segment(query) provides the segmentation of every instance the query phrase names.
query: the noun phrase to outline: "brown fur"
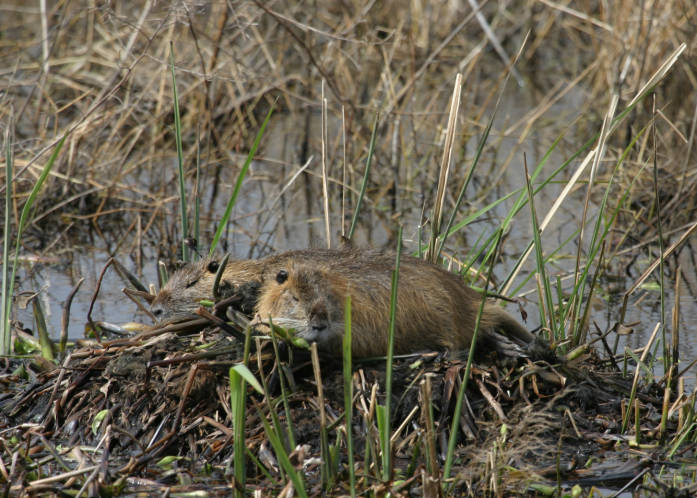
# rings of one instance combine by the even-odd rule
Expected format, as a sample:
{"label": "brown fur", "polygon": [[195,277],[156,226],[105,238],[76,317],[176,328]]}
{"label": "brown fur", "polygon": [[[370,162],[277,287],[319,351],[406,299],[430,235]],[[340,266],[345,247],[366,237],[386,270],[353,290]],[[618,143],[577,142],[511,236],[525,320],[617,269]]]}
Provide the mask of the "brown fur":
{"label": "brown fur", "polygon": [[[273,278],[278,270],[292,261],[303,263],[319,260],[327,262],[340,257],[348,251],[344,248],[335,250],[319,249],[294,250],[256,260],[230,260],[225,267],[219,286],[219,296],[213,296],[213,286],[217,269],[218,260],[207,258],[186,265],[171,275],[169,279],[152,301],[150,305],[151,312],[159,322],[178,320],[194,316],[201,300],[218,300],[232,295],[239,291],[242,286],[249,284],[261,284],[269,275]],[[247,303],[252,310],[256,301],[255,293],[251,303]]]}
{"label": "brown fur", "polygon": [[[350,294],[352,302],[352,352],[355,357],[385,356],[387,349],[392,272],[395,258],[393,254],[348,249],[343,251],[340,257],[327,261],[319,259],[309,262],[286,259],[286,266],[276,265],[279,270],[274,278],[266,278],[257,304],[257,322],[265,323],[270,316],[274,324],[296,329],[297,334],[310,342],[316,340],[321,350],[333,355],[341,355],[341,343],[344,331],[344,303]],[[482,297],[478,292],[466,286],[460,277],[439,267],[407,256],[401,258],[396,315],[394,353],[402,354],[423,350],[461,350],[469,347]],[[513,318],[495,305],[487,303],[482,314],[480,328],[485,337],[491,332],[498,331],[525,343],[532,341],[533,336]]]}
{"label": "brown fur", "polygon": [[[155,318],[162,322],[192,317],[200,305],[200,300],[213,300],[213,286],[218,264],[216,260],[206,258],[194,263],[188,264],[171,275],[167,282],[158,293],[151,303],[150,308]],[[258,260],[236,260],[227,262],[219,287],[220,297],[226,297],[230,295],[243,284],[253,281],[261,281],[261,276],[263,272],[263,264]]]}

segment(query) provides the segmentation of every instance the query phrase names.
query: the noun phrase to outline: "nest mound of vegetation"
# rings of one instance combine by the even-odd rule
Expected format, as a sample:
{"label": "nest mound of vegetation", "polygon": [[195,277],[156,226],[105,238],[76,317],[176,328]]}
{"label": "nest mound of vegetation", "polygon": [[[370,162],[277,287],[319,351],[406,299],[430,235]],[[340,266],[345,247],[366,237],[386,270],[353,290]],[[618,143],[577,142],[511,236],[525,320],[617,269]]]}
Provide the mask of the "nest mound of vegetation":
{"label": "nest mound of vegetation", "polygon": [[[4,373],[0,409],[3,440],[22,444],[3,444],[2,457],[6,470],[12,461],[11,493],[62,492],[82,488],[89,492],[154,492],[194,490],[204,487],[209,492],[229,493],[235,484],[232,472],[234,434],[228,371],[242,359],[243,344],[237,335],[213,326],[202,328],[202,321],[160,328],[131,337],[84,345],[67,353],[59,367],[33,359],[12,365],[13,374]],[[603,469],[594,469],[591,456],[612,451],[618,442],[635,439],[622,434],[622,400],[632,383],[591,354],[573,362],[551,362],[532,351],[529,358],[504,358],[481,355],[471,371],[459,423],[459,436],[450,483],[464,493],[498,493],[577,484],[614,486],[626,484],[659,459],[651,451],[629,457],[604,458]],[[456,354],[423,353],[395,359],[392,381],[392,424],[393,481],[382,481],[376,469],[379,447],[376,408],[385,398],[385,360],[358,360],[353,367],[353,433],[358,489],[407,495],[420,487],[438,489],[456,400],[467,360]],[[284,490],[283,470],[268,438],[274,420],[289,432],[284,436],[290,460],[303,477],[309,494],[322,493],[322,430],[336,449],[336,469],[341,476],[347,473],[343,377],[339,361],[325,359],[313,367],[321,369],[322,389],[318,389],[308,352],[289,349],[258,338],[247,365],[263,386],[263,395],[249,388],[244,426],[248,460],[247,489]],[[657,425],[662,400],[647,391],[638,393],[643,404],[641,425]],[[347,493],[345,478],[323,489],[332,493]]]}

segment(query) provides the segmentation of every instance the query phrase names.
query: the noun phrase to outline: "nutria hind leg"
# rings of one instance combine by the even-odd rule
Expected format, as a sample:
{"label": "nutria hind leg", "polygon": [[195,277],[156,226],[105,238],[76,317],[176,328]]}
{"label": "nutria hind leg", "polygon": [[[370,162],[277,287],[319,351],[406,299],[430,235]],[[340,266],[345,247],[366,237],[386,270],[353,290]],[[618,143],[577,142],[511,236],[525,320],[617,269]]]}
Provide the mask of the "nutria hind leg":
{"label": "nutria hind leg", "polygon": [[491,351],[495,351],[498,357],[503,360],[514,360],[515,364],[519,359],[529,357],[527,350],[527,345],[521,345],[515,340],[495,329],[486,329],[479,332],[475,351],[478,356],[482,356]]}
{"label": "nutria hind leg", "polygon": [[504,310],[493,304],[487,304],[484,309],[482,321],[498,331],[503,333],[510,339],[522,346],[532,343],[536,337],[530,332],[514,318]]}
{"label": "nutria hind leg", "polygon": [[502,333],[495,329],[485,329],[479,333],[476,349],[477,356],[481,357],[485,356],[488,352],[495,351],[498,357],[505,364],[509,364],[513,367],[522,357],[534,362],[539,361],[544,361],[550,364],[554,364],[559,363],[559,359],[555,352],[547,341],[541,337],[533,336],[533,341],[522,343],[515,337]]}

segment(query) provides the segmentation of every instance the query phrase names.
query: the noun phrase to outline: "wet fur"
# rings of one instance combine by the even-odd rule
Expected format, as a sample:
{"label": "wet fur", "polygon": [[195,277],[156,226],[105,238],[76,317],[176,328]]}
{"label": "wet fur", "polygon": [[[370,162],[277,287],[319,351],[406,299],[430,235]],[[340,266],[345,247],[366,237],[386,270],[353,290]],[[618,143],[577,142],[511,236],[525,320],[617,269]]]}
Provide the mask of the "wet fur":
{"label": "wet fur", "polygon": [[[344,302],[349,294],[352,300],[352,352],[355,357],[381,356],[386,354],[390,304],[392,271],[394,267],[394,254],[374,251],[344,250],[339,258],[328,261],[305,262],[289,259],[287,265],[279,270],[285,272],[285,278],[266,278],[261,289],[257,309],[257,321],[263,323],[270,317],[275,324],[294,328],[299,335],[309,341],[316,341],[321,350],[333,355],[340,355],[344,326]],[[460,350],[469,348],[482,295],[466,286],[460,277],[439,267],[415,258],[405,256],[401,258],[395,328],[395,353],[401,354],[425,350]],[[523,343],[532,342],[533,336],[513,318],[495,305],[487,303],[482,314],[480,328],[484,340],[496,330]]]}

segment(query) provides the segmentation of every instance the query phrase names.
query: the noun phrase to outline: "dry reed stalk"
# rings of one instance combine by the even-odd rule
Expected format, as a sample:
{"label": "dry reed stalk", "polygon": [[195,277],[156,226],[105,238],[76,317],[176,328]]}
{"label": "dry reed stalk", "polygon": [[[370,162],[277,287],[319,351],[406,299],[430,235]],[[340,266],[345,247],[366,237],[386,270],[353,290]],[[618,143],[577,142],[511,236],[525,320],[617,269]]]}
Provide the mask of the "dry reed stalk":
{"label": "dry reed stalk", "polygon": [[438,257],[436,250],[438,237],[442,234],[440,233],[442,218],[442,214],[448,180],[452,158],[456,125],[460,104],[460,98],[462,83],[462,75],[458,73],[454,85],[444,143],[438,183],[434,204],[434,208],[431,222],[432,226],[431,237],[429,244],[429,250],[427,254],[427,259],[433,263],[437,263]]}

